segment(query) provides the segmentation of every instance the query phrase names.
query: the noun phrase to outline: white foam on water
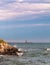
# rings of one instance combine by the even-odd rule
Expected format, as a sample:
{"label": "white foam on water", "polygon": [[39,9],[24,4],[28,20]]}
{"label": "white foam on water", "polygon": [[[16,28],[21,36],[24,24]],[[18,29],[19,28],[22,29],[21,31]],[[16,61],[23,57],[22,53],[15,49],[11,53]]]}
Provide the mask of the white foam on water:
{"label": "white foam on water", "polygon": [[18,51],[23,51],[23,49],[19,48]]}
{"label": "white foam on water", "polygon": [[2,57],[4,55],[0,55]]}
{"label": "white foam on water", "polygon": [[23,54],[23,52],[19,53],[20,52],[16,52],[18,56],[22,56]]}
{"label": "white foam on water", "polygon": [[47,51],[50,51],[50,48],[47,48]]}
{"label": "white foam on water", "polygon": [[15,45],[13,45],[13,47],[18,47]]}

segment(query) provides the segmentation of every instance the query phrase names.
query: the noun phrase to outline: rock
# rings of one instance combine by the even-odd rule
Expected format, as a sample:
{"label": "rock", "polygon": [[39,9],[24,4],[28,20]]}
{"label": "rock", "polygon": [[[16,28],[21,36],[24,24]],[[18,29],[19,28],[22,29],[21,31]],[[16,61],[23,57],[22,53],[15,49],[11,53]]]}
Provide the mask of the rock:
{"label": "rock", "polygon": [[22,51],[18,51],[18,49],[17,48],[10,45],[6,42],[4,40],[0,40],[0,55],[17,55],[18,57],[18,53],[22,53]]}

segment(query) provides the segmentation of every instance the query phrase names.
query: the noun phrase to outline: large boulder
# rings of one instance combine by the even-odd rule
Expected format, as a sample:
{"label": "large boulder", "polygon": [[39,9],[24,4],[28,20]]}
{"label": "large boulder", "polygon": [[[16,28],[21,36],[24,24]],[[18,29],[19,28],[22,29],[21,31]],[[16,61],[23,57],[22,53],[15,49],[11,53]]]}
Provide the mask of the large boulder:
{"label": "large boulder", "polygon": [[22,51],[18,51],[18,49],[10,45],[6,42],[4,40],[0,40],[0,55],[17,55],[18,57],[18,53],[22,53]]}

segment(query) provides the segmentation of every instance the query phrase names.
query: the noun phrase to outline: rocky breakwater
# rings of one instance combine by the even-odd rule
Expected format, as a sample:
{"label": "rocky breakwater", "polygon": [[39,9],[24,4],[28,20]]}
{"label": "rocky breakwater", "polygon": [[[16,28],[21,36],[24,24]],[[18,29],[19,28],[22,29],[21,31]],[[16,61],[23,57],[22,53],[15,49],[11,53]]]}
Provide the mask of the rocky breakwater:
{"label": "rocky breakwater", "polygon": [[[20,50],[10,45],[6,42],[4,40],[0,40],[0,55],[17,55],[17,56],[21,54],[22,52],[23,53],[21,50],[19,51]],[[22,55],[23,55],[24,54],[22,54]]]}

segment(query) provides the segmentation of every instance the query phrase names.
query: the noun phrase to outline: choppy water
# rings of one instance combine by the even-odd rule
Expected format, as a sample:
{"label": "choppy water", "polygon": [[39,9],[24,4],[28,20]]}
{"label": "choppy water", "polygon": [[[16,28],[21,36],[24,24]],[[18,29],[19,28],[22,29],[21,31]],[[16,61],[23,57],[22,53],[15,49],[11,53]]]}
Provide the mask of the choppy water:
{"label": "choppy water", "polygon": [[9,43],[12,45],[18,47],[16,48],[21,48],[25,51],[24,55],[20,57],[14,56],[9,56],[7,55],[8,56],[3,55],[5,56],[0,56],[0,65],[50,65],[50,50],[47,50],[47,48],[50,48],[50,43]]}

